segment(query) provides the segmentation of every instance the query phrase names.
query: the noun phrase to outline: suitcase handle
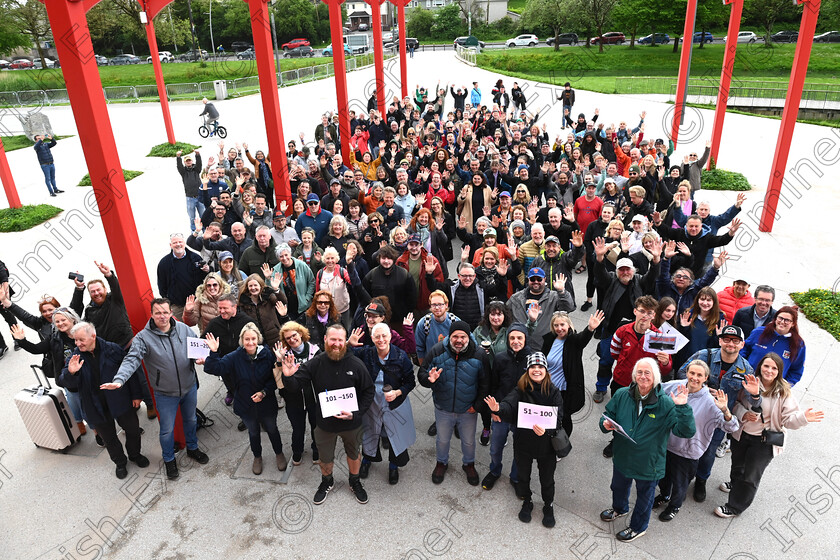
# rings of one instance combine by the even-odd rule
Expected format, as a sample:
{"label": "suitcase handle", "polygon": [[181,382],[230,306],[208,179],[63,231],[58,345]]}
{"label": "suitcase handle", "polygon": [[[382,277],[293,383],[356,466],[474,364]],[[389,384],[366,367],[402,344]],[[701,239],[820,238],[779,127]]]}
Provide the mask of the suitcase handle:
{"label": "suitcase handle", "polygon": [[42,366],[33,363],[30,367],[31,367],[35,376],[39,386],[44,386],[38,373],[39,369],[43,374],[44,381],[46,382],[46,389],[51,391],[52,387],[48,378],[44,372]]}

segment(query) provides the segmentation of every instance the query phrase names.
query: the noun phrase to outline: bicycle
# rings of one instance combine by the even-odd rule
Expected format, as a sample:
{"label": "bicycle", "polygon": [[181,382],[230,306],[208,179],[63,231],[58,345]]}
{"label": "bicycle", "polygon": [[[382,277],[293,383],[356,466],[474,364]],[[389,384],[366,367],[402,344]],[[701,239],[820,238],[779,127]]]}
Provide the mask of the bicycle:
{"label": "bicycle", "polygon": [[203,124],[199,127],[198,132],[202,138],[206,138],[214,134],[223,139],[226,138],[227,134],[226,128],[218,124],[217,120],[212,123],[213,130],[207,124]]}

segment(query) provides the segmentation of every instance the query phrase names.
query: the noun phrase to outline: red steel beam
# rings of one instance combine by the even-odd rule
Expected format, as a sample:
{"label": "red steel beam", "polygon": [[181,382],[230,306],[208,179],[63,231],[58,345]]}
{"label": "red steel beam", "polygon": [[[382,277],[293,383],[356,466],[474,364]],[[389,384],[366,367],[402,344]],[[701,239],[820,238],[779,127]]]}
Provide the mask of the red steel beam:
{"label": "red steel beam", "polygon": [[685,99],[690,67],[697,4],[698,0],[688,0],[687,5],[683,36],[683,44],[680,59],[680,63],[678,81],[675,101],[671,135],[671,139],[676,147],[678,142],[679,128],[682,123],[685,112]]}
{"label": "red steel beam", "polygon": [[167,93],[162,71],[152,14],[147,12],[148,23],[145,26],[156,83],[159,96],[161,109],[168,142],[173,145],[176,143],[171,117]]}
{"label": "red steel beam", "polygon": [[19,208],[22,206],[6,155],[2,139],[0,137],[0,182],[2,182],[6,195],[8,204],[10,208]]}
{"label": "red steel beam", "polygon": [[384,0],[366,0],[371,7],[372,13],[371,23],[373,28],[374,56],[375,68],[375,82],[378,111],[384,115],[386,111],[384,68],[383,41],[382,40],[382,26],[381,7]]}
{"label": "red steel beam", "polygon": [[343,37],[343,25],[341,13],[341,5],[344,0],[324,0],[328,6],[333,50],[333,58],[337,104],[339,119],[339,132],[341,139],[341,153],[345,166],[350,163],[350,139],[353,133],[350,129],[349,104],[347,89],[346,68]]}
{"label": "red steel beam", "polygon": [[744,0],[725,0],[725,3],[732,5],[729,23],[720,83],[714,118],[710,154],[706,169],[712,169],[712,165],[716,165],[728,100],[731,81],[733,73],[737,47],[737,40],[740,29],[740,23]]}

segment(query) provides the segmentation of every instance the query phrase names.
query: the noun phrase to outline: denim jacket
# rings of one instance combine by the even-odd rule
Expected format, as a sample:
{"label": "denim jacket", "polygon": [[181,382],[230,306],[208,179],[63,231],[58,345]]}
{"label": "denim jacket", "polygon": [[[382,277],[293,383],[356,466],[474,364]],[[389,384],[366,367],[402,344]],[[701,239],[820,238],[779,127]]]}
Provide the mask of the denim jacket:
{"label": "denim jacket", "polygon": [[[707,349],[698,351],[688,358],[677,374],[675,379],[686,379],[686,374],[690,363],[695,360],[706,362],[710,369],[710,374],[706,384],[711,388],[722,389],[728,396],[728,406],[731,412],[736,403],[739,395],[743,388],[742,383],[747,375],[754,375],[754,369],[743,356],[739,355],[731,368],[721,378],[721,349]],[[745,392],[747,397],[753,405],[759,406],[762,400],[760,395],[755,397]]]}

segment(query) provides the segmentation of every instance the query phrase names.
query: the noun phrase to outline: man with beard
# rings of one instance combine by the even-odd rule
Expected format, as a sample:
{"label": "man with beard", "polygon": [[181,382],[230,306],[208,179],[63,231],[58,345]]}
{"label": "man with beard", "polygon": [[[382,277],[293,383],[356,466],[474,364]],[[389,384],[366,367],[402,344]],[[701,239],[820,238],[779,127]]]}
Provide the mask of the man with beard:
{"label": "man with beard", "polygon": [[416,308],[417,291],[414,281],[411,280],[410,273],[405,269],[395,265],[398,256],[396,250],[389,244],[380,249],[378,253],[379,265],[370,271],[363,280],[363,287],[371,297],[382,296],[387,296],[392,308],[391,326],[396,329],[401,327],[403,320],[408,313]]}
{"label": "man with beard", "polygon": [[[369,500],[362,485],[359,474],[361,459],[359,449],[362,438],[362,420],[374,399],[374,387],[369,374],[363,362],[347,351],[347,335],[343,326],[339,323],[327,326],[325,338],[325,352],[317,355],[303,364],[297,364],[291,352],[287,352],[282,362],[282,369],[284,385],[291,392],[299,391],[303,385],[310,384],[317,398],[318,418],[314,434],[320,457],[321,481],[313,500],[316,505],[323,503],[334,485],[333,470],[336,440],[340,437],[343,442],[350,474],[349,483],[352,492],[359,503],[364,504]],[[331,392],[346,394],[345,390],[353,388],[359,410],[343,410],[338,414],[325,417],[321,410],[321,404]]]}
{"label": "man with beard", "polygon": [[[86,321],[93,325],[100,338],[119,345],[126,352],[133,337],[133,330],[128,316],[124,299],[116,276],[107,265],[93,261],[103,275],[110,286],[110,294],[102,280],[91,280],[87,285],[91,300],[82,313],[82,306],[84,287],[83,283],[75,280],[76,287],[69,307],[74,310]],[[156,416],[154,406],[145,376],[140,373],[140,384],[147,409],[147,417],[153,420]]]}
{"label": "man with beard", "polygon": [[231,226],[230,230],[231,236],[218,240],[214,240],[207,238],[202,238],[202,245],[204,249],[219,252],[227,251],[231,253],[235,261],[239,262],[245,250],[249,248],[253,243],[253,239],[247,236],[247,231],[244,225],[240,222],[234,222]]}

